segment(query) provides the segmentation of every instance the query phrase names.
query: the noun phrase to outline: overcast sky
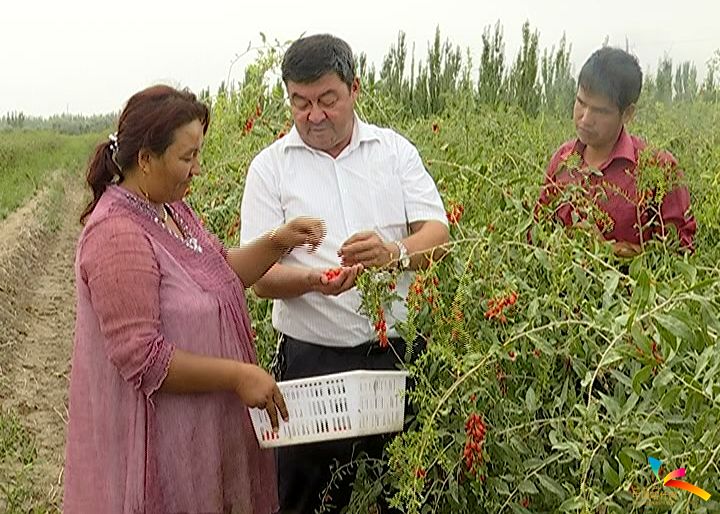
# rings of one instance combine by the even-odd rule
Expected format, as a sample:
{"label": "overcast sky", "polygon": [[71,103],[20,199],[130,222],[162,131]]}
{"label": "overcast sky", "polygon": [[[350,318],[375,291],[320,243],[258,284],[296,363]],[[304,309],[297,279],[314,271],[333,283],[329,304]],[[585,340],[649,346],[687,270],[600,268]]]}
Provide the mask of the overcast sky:
{"label": "overcast sky", "polygon": [[[406,31],[408,44],[415,43],[418,56],[422,58],[438,24],[443,35],[462,47],[470,47],[477,64],[483,27],[500,19],[505,31],[507,57],[512,58],[520,45],[521,24],[527,19],[540,33],[541,49],[557,43],[564,31],[573,46],[571,55],[576,73],[587,56],[609,36],[610,43],[624,47],[626,37],[644,69],[655,68],[659,58],[667,52],[675,62],[694,60],[702,76],[714,50],[720,48],[720,0],[659,1],[655,0],[519,0],[474,1],[436,0],[375,0],[332,2],[276,0],[244,1],[201,0],[196,2],[156,0],[66,0],[62,1],[6,0],[1,7],[0,32],[0,114],[14,109],[33,115],[60,113],[100,113],[118,110],[132,93],[152,83],[165,82],[186,86],[197,91],[209,85],[213,91],[227,77],[232,57],[246,49],[249,43],[259,44],[261,30],[271,39],[288,40],[304,33],[330,32],[347,40],[356,52],[364,51],[377,67],[400,30]],[[241,77],[243,61],[233,68],[233,77]]]}

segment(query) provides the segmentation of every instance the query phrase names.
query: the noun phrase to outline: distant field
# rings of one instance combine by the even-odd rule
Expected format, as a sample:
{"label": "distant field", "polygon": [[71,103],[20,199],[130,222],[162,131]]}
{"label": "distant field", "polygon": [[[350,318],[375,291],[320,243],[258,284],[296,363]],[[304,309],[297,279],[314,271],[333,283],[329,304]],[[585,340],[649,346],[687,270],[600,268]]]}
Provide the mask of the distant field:
{"label": "distant field", "polygon": [[69,169],[76,170],[82,168],[89,157],[95,143],[99,140],[100,136],[95,134],[72,136],[48,132],[30,131],[0,132],[0,220],[25,202],[44,182],[49,173],[58,169]]}

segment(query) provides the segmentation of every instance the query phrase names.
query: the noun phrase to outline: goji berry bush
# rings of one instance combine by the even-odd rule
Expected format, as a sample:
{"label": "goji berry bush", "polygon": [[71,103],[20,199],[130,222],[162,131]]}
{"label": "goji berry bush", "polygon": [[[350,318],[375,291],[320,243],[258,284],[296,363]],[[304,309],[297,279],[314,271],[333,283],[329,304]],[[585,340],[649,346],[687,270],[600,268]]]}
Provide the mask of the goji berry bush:
{"label": "goji berry bush", "polygon": [[[365,120],[395,127],[418,147],[441,192],[452,234],[449,254],[415,277],[407,299],[408,320],[396,329],[409,343],[418,335],[427,341],[427,351],[409,367],[416,386],[410,398],[414,415],[409,429],[392,440],[383,466],[359,474],[351,512],[359,512],[379,494],[404,512],[687,512],[709,512],[720,507],[719,379],[720,243],[720,108],[715,104],[642,105],[630,130],[677,157],[686,176],[699,228],[694,253],[680,252],[672,235],[648,243],[643,254],[631,259],[619,258],[589,230],[564,230],[541,213],[536,221],[533,211],[547,161],[555,148],[574,134],[570,119],[544,113],[532,117],[512,108],[487,108],[469,94],[447,99],[445,111],[428,119],[394,115],[393,98],[369,91],[362,96],[357,110]],[[247,71],[243,84],[213,99],[213,118],[204,149],[204,172],[189,197],[211,230],[230,245],[238,242],[239,210],[245,174],[254,155],[290,129],[289,113],[280,86],[268,88],[264,79],[277,64],[278,52],[270,48]],[[386,313],[395,294],[395,276],[387,270],[366,271],[358,280],[364,307],[383,344],[387,343]],[[689,481],[714,494],[708,503],[690,495],[664,496],[646,461],[653,454],[672,468],[686,467]],[[261,362],[268,363],[275,348],[268,303],[249,295]],[[649,164],[639,170],[644,202],[657,202],[671,185],[669,176]]]}

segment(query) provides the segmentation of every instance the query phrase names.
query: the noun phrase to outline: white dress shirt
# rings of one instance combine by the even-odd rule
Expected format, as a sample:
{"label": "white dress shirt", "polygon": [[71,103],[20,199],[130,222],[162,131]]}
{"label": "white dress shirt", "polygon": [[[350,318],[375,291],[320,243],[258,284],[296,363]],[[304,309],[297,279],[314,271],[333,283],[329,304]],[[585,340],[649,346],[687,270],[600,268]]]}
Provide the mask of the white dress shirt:
{"label": "white dress shirt", "polygon": [[[250,164],[241,206],[241,241],[245,243],[298,216],[311,216],[325,220],[328,234],[315,253],[308,253],[304,247],[296,248],[281,260],[282,264],[326,269],[341,266],[337,252],[344,241],[357,232],[375,230],[386,243],[408,237],[408,224],[416,221],[435,220],[447,223],[444,207],[434,181],[425,168],[417,150],[408,140],[391,130],[364,123],[356,116],[350,143],[336,158],[306,145],[295,128],[259,153]],[[273,326],[279,331],[297,339],[321,345],[349,348],[378,337],[369,319],[359,314],[360,294],[354,288],[337,296],[329,296],[313,292],[295,298],[274,300],[272,316]],[[396,302],[386,314],[389,338],[397,335],[391,326],[397,320],[404,320],[407,313],[402,302]],[[397,293],[404,298],[415,273],[405,271],[397,282]]]}

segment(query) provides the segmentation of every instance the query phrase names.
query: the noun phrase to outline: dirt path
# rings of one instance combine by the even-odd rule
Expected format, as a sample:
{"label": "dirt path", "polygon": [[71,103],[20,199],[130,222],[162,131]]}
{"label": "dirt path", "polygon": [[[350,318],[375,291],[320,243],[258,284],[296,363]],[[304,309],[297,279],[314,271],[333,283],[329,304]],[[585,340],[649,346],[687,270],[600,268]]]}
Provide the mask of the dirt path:
{"label": "dirt path", "polygon": [[[80,181],[70,183],[66,179],[61,181],[62,195],[50,190],[42,192],[0,224],[0,265],[0,412],[15,413],[20,423],[32,437],[37,452],[31,466],[27,466],[23,476],[26,483],[16,484],[16,488],[31,488],[32,503],[38,502],[51,509],[60,507],[66,421],[67,417],[67,392],[74,325],[75,298],[73,265],[75,245],[80,229],[78,217],[84,198]],[[4,473],[12,477],[12,458],[0,467],[0,483]]]}

